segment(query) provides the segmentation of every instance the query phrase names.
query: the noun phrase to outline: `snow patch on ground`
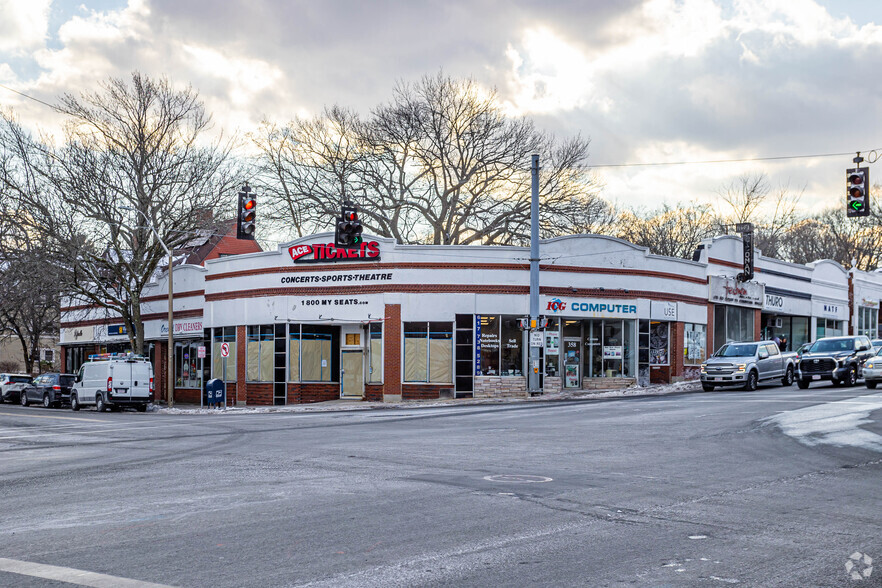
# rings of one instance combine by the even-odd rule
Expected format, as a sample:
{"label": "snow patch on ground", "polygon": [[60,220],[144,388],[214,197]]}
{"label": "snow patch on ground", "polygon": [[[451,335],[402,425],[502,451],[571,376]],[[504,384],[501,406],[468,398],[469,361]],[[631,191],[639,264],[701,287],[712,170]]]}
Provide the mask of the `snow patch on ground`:
{"label": "snow patch on ground", "polygon": [[859,427],[872,422],[869,416],[873,411],[882,410],[882,393],[822,404],[785,412],[764,419],[767,423],[778,426],[784,434],[789,436],[808,446],[823,444],[845,447],[855,447],[882,452],[882,436]]}
{"label": "snow patch on ground", "polygon": [[171,408],[154,406],[151,412],[188,415],[205,414],[250,414],[282,412],[287,413],[315,412],[358,411],[363,410],[444,407],[467,405],[488,405],[577,400],[585,400],[641,396],[653,396],[698,391],[702,389],[699,381],[686,381],[672,384],[656,385],[642,387],[638,386],[616,390],[567,390],[526,398],[495,398],[455,399],[431,401],[375,402],[351,401],[333,401],[310,404],[303,404],[280,406],[229,407],[225,410],[187,406]]}

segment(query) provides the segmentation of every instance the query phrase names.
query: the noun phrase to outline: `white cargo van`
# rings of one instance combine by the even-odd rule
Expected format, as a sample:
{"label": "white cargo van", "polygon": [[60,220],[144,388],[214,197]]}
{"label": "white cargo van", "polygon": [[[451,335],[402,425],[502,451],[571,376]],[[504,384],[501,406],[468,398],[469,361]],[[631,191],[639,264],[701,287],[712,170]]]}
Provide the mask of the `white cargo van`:
{"label": "white cargo van", "polygon": [[114,408],[133,407],[142,412],[146,411],[148,403],[152,400],[154,392],[153,383],[153,370],[150,361],[146,357],[124,354],[100,354],[89,356],[89,360],[80,367],[71,391],[70,405],[72,410],[77,411],[81,406],[95,405],[99,412]]}

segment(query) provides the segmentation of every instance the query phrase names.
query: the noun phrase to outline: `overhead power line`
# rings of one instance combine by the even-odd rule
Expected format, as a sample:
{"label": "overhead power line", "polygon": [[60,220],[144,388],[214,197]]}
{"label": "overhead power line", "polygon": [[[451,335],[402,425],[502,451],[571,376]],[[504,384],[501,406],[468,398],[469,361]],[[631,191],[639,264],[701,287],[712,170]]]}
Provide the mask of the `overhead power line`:
{"label": "overhead power line", "polygon": [[4,85],[0,83],[0,88],[2,88],[19,95],[36,102],[46,106],[52,109],[57,111],[58,107],[32,96]]}
{"label": "overhead power line", "polygon": [[664,162],[634,163],[606,164],[589,165],[590,168],[636,167],[675,165],[710,164],[746,162],[754,162],[798,159],[836,157],[849,156],[857,152],[871,152],[880,150],[878,149],[868,149],[866,150],[852,151],[839,153],[813,154],[750,158],[709,160]]}

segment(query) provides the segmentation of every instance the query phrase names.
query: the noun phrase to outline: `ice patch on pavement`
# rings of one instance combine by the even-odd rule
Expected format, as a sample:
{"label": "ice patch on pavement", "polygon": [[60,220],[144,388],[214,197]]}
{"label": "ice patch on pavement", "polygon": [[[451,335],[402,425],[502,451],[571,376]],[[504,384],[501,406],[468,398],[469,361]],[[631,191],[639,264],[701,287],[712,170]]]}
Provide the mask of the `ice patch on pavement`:
{"label": "ice patch on pavement", "polygon": [[859,427],[872,422],[869,416],[873,411],[882,410],[882,393],[822,404],[785,412],[763,419],[770,424],[777,425],[785,435],[789,436],[808,446],[814,446],[822,444],[844,447],[856,447],[873,451],[882,452],[882,436]]}

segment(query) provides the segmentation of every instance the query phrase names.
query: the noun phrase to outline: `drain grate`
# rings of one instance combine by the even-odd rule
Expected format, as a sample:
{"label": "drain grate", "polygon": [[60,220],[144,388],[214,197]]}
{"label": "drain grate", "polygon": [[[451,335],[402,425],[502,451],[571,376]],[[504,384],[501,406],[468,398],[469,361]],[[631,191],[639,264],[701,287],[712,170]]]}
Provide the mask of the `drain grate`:
{"label": "drain grate", "polygon": [[501,474],[485,476],[483,479],[493,482],[514,483],[543,483],[552,481],[553,479],[549,477],[533,475],[519,474]]}

